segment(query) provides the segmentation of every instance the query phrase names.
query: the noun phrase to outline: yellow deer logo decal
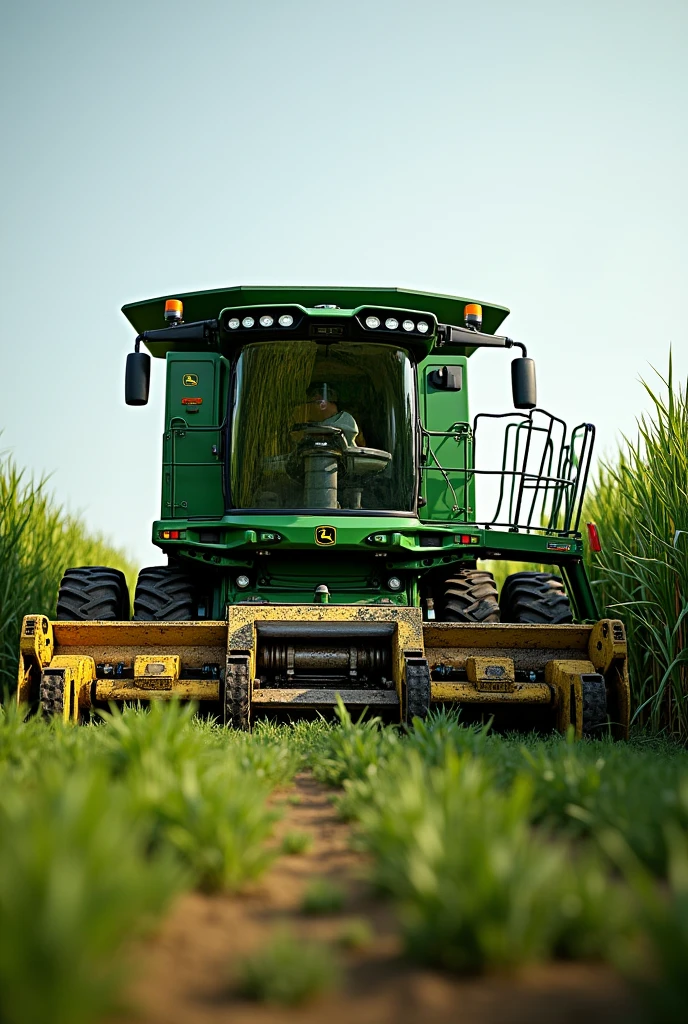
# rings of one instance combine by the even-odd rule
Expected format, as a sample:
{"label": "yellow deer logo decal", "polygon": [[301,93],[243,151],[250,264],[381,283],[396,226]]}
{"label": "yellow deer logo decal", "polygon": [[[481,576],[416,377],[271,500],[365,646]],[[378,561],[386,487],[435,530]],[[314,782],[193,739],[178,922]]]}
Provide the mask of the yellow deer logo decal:
{"label": "yellow deer logo decal", "polygon": [[323,546],[330,546],[336,544],[336,529],[331,526],[319,526],[315,528],[315,540],[318,545]]}

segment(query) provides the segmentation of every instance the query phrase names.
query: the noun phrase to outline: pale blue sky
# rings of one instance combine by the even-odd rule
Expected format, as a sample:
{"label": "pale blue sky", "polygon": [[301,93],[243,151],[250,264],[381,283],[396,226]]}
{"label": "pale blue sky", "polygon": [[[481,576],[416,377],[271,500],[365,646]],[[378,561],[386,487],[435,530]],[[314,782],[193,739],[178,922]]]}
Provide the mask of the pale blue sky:
{"label": "pale blue sky", "polygon": [[[688,292],[687,2],[459,2],[391,0],[208,2],[5,2],[0,12],[3,222],[0,267],[3,394],[1,446],[36,473],[50,472],[55,493],[91,525],[126,546],[141,565],[159,560],[149,541],[151,521],[158,515],[164,364],[155,363],[150,406],[136,410],[123,406],[123,368],[134,337],[119,309],[124,302],[179,291],[243,283],[325,283],[402,285],[481,298],[511,306],[507,333],[526,342],[538,364],[541,404],[572,422],[597,421],[600,452],[610,450],[646,404],[638,377],[666,367],[670,342],[683,380],[688,369],[688,337],[682,307]],[[485,351],[473,359],[473,411],[509,409],[509,357]]]}

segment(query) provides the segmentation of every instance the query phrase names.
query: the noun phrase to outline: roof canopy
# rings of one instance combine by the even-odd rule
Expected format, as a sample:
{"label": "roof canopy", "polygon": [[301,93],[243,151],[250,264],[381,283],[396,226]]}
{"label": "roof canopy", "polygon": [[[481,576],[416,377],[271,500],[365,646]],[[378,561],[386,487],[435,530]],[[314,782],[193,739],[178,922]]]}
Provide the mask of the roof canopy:
{"label": "roof canopy", "polygon": [[[398,288],[303,286],[237,286],[229,288],[186,293],[175,292],[164,296],[124,305],[121,309],[138,334],[164,327],[164,306],[166,298],[180,298],[184,304],[184,318],[186,323],[217,318],[223,309],[246,306],[296,303],[311,308],[320,304],[334,304],[342,308],[351,309],[366,305],[389,307],[433,313],[440,322],[456,326],[464,326],[463,310],[466,303],[480,300]],[[483,302],[483,332],[494,334],[509,313],[508,308]]]}

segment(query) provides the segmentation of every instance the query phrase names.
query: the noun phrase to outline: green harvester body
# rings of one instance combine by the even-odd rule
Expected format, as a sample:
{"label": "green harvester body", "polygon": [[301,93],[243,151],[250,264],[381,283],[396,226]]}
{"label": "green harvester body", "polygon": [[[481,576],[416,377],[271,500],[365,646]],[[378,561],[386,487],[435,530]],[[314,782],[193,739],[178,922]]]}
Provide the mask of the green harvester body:
{"label": "green harvester body", "polygon": [[[630,697],[625,629],[619,620],[600,619],[585,567],[580,518],[595,432],[587,422],[569,432],[562,420],[537,407],[534,364],[523,344],[498,333],[508,309],[468,299],[393,288],[240,287],[157,298],[124,306],[123,311],[136,332],[135,350],[127,358],[125,400],[132,406],[148,402],[152,358],[167,361],[160,517],[153,525],[153,542],[167,555],[169,565],[141,568],[132,605],[123,573],[100,565],[67,569],[60,586],[55,622],[36,614],[23,619],[17,701],[75,723],[113,702],[191,699],[232,728],[247,730],[257,715],[286,718],[331,713],[341,700],[354,715],[368,710],[408,726],[436,707],[458,707],[464,721],[493,721],[496,727],[573,731],[577,735],[628,735]],[[518,350],[510,365],[514,411],[469,415],[469,359],[478,348]],[[509,563],[500,594],[489,565]]]}
{"label": "green harvester body", "polygon": [[[181,295],[185,324],[164,328],[165,297],[126,305],[123,311],[154,357],[167,359],[167,372],[161,518],[153,526],[153,542],[198,576],[203,615],[222,617],[226,605],[250,600],[280,603],[313,601],[317,586],[327,586],[331,603],[423,605],[425,582],[485,559],[556,565],[564,577],[577,616],[584,620],[598,617],[583,563],[583,543],[574,516],[564,523],[564,504],[582,497],[581,487],[555,478],[561,466],[541,474],[539,498],[560,499],[559,516],[545,529],[540,521],[494,525],[477,521],[475,495],[482,481],[474,463],[473,426],[469,417],[468,360],[477,347],[441,339],[439,325],[464,327],[464,307],[474,300],[393,288],[241,287]],[[289,435],[294,408],[304,401],[311,378],[331,374],[329,383],[375,449],[391,448],[386,404],[396,382],[377,378],[388,389],[375,394],[376,359],[384,345],[391,359],[400,350],[408,358],[409,424],[395,451],[413,481],[394,508],[375,473],[363,479],[361,509],[337,500],[335,507],[305,508],[297,485],[279,499],[293,498],[294,507],[259,507],[261,497],[274,502],[275,488],[256,480],[242,487],[241,471],[269,475],[266,464],[298,445]],[[495,335],[509,310],[482,302],[482,335]],[[237,372],[247,347],[259,378],[247,381],[237,393]],[[191,341],[182,337],[187,323],[215,321],[219,328]],[[335,543],[323,547],[316,539],[317,528],[334,526]],[[366,478],[385,499],[383,509],[366,499]],[[403,331],[403,320],[428,323],[426,334]],[[451,366],[458,390],[444,388],[443,367]],[[283,309],[299,324],[283,330],[277,323]],[[232,474],[232,455],[240,446],[244,463]],[[253,319],[252,327],[225,328],[228,321]],[[365,319],[374,314],[381,322],[377,329],[365,330]],[[382,476],[396,476],[395,457],[382,471]],[[386,330],[382,316],[398,321],[398,331]],[[523,486],[522,479],[503,477],[506,488]],[[241,428],[251,432],[263,427],[263,436],[241,437]],[[271,327],[260,327],[260,316],[272,316]],[[396,592],[386,585],[389,578],[402,584]],[[491,475],[509,468],[497,460]],[[249,586],[237,587],[236,577],[249,578]],[[249,403],[254,415],[246,416],[240,403]],[[346,348],[345,359],[337,361],[337,349]]]}

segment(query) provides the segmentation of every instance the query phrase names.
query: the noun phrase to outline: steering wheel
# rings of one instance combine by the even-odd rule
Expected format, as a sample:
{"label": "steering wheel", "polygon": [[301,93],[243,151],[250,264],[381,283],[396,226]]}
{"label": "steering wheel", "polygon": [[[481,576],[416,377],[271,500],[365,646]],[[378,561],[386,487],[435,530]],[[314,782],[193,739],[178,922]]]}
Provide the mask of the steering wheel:
{"label": "steering wheel", "polygon": [[290,429],[291,433],[301,432],[309,436],[319,435],[323,436],[335,436],[344,437],[344,431],[340,428],[335,426],[322,423],[307,422],[307,423],[294,424]]}

